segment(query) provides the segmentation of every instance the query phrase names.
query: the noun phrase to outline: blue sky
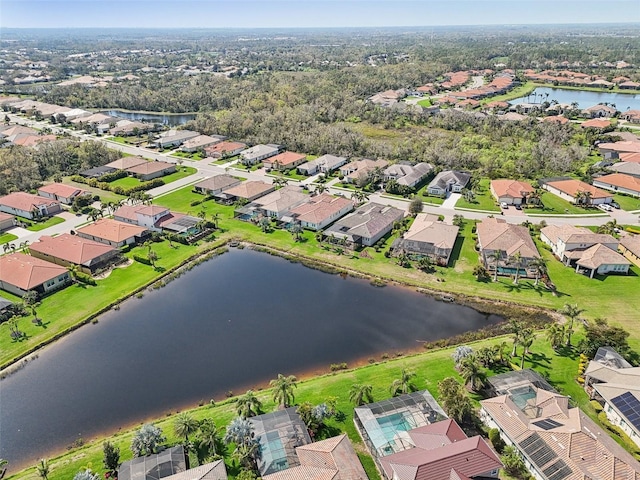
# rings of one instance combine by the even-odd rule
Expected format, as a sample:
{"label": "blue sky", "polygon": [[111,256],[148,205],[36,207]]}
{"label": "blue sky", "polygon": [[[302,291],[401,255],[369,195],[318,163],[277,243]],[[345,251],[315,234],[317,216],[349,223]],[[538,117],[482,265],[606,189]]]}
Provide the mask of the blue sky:
{"label": "blue sky", "polygon": [[149,0],[0,0],[0,27],[38,28],[97,27],[185,27],[213,28],[236,27],[246,28],[265,27],[349,27],[530,24],[640,22],[640,0],[395,0]]}

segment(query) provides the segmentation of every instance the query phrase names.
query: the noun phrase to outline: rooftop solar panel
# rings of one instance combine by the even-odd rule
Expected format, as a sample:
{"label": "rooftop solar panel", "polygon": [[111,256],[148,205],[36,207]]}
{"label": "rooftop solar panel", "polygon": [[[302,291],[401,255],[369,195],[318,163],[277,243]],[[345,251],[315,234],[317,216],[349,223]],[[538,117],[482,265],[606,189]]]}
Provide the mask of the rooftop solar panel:
{"label": "rooftop solar panel", "polygon": [[566,464],[563,460],[559,460],[543,470],[543,474],[550,480],[561,480],[565,478],[571,474],[572,470]]}
{"label": "rooftop solar panel", "polygon": [[640,402],[634,395],[629,392],[625,392],[617,397],[611,399],[611,403],[617,408],[636,429],[640,429]]}
{"label": "rooftop solar panel", "polygon": [[551,429],[556,428],[562,425],[558,422],[554,420],[549,418],[549,419],[540,420],[532,423],[535,425],[541,428],[546,431]]}

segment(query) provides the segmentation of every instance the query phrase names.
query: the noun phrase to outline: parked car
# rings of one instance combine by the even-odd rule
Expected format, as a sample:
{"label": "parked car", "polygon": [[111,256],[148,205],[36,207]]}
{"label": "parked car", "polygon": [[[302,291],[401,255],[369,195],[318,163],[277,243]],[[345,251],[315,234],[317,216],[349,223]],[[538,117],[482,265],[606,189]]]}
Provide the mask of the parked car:
{"label": "parked car", "polygon": [[616,209],[620,209],[620,205],[616,202],[612,202],[610,205],[614,208]]}
{"label": "parked car", "polygon": [[518,210],[522,210],[522,206],[518,204],[516,206],[515,204],[515,209]]}
{"label": "parked car", "polygon": [[610,212],[612,209],[610,205],[606,204],[600,204],[599,203],[598,208],[604,211]]}
{"label": "parked car", "polygon": [[504,209],[508,209],[508,204],[505,202],[501,202],[500,205],[500,207]]}

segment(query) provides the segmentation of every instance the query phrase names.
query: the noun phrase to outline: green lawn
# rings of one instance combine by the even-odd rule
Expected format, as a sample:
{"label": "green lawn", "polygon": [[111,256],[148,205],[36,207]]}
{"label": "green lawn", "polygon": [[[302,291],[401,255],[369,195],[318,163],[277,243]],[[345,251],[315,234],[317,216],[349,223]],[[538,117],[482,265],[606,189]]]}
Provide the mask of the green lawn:
{"label": "green lawn", "polygon": [[427,99],[423,99],[417,102],[417,104],[424,107],[428,107],[432,106],[432,103],[430,98],[425,98]]}
{"label": "green lawn", "polygon": [[575,205],[549,192],[544,191],[541,196],[541,200],[544,207],[542,208],[526,208],[525,212],[529,214],[560,215],[568,214],[579,215],[592,215],[602,213],[602,211],[597,209],[586,209]]}
{"label": "green lawn", "polygon": [[9,233],[2,233],[4,234],[0,234],[0,244],[4,244],[12,241],[18,238],[16,235]]}
{"label": "green lawn", "polygon": [[25,221],[33,222],[31,226],[27,227],[27,230],[37,232],[57,224],[63,223],[65,221],[62,217],[53,216],[47,218],[47,219],[37,223],[27,220]]}
{"label": "green lawn", "polygon": [[199,152],[187,153],[189,152],[186,152],[178,151],[174,153],[169,156],[196,161],[201,160],[205,157]]}
{"label": "green lawn", "polygon": [[137,178],[132,176],[128,176],[109,182],[109,185],[114,187],[116,186],[120,186],[124,188],[128,188],[140,185],[141,181]]}
{"label": "green lawn", "polygon": [[495,101],[508,101],[525,96],[529,93],[533,91],[538,86],[532,82],[527,82],[512,89],[505,94],[488,97],[482,100],[481,99],[481,104],[484,104]]}
{"label": "green lawn", "polygon": [[257,170],[263,167],[263,163],[259,163],[254,165],[247,166],[239,162],[235,164],[234,164],[232,168],[241,169],[239,170],[253,171]]}
{"label": "green lawn", "polygon": [[490,180],[487,178],[483,178],[478,183],[478,185],[474,191],[475,197],[473,202],[469,202],[463,196],[458,200],[455,206],[457,208],[463,208],[477,210],[482,210],[499,212],[500,209],[490,191]]}
{"label": "green lawn", "polygon": [[106,203],[111,202],[116,203],[127,197],[115,193],[88,186],[88,185],[72,181],[69,177],[63,177],[63,183],[69,185],[70,185],[89,191],[92,195],[96,195],[100,196],[102,202]]}
{"label": "green lawn", "polygon": [[613,195],[614,201],[618,203],[623,210],[630,211],[640,210],[640,198],[633,197],[617,193]]}
{"label": "green lawn", "polygon": [[288,175],[282,172],[272,170],[269,174],[266,175],[273,177],[280,177],[301,181],[307,178],[309,178],[308,177],[302,174],[297,173],[297,169],[293,169],[289,171]]}
{"label": "green lawn", "polygon": [[[161,177],[165,184],[167,184],[194,174],[197,172],[197,168],[186,166],[178,166],[177,171],[171,174]],[[133,187],[138,185],[142,182],[135,177],[126,176],[109,183],[113,186],[121,186],[124,188],[128,188]]]}

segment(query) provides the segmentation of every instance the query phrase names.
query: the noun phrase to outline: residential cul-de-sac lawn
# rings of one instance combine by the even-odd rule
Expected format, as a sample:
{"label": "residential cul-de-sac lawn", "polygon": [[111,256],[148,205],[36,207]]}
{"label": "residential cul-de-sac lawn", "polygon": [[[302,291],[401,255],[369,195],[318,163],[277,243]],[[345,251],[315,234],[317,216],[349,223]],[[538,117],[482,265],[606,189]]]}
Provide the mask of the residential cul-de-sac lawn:
{"label": "residential cul-de-sac lawn", "polygon": [[544,207],[529,207],[524,211],[529,214],[554,215],[563,215],[567,214],[576,215],[591,215],[604,213],[600,210],[595,208],[585,208],[577,206],[549,192],[544,191],[541,196],[541,200]]}
{"label": "residential cul-de-sac lawn", "polygon": [[459,199],[455,206],[457,208],[500,212],[500,208],[496,205],[496,200],[491,193],[490,188],[490,180],[486,178],[479,180],[477,188],[474,191],[474,200],[471,202],[467,201],[463,196]]}
{"label": "residential cul-de-sac lawn", "polygon": [[43,230],[47,228],[64,222],[65,221],[63,218],[56,216],[52,216],[40,222],[34,222],[30,220],[24,219],[24,220],[32,223],[32,226],[27,227],[27,230],[36,232]]}

